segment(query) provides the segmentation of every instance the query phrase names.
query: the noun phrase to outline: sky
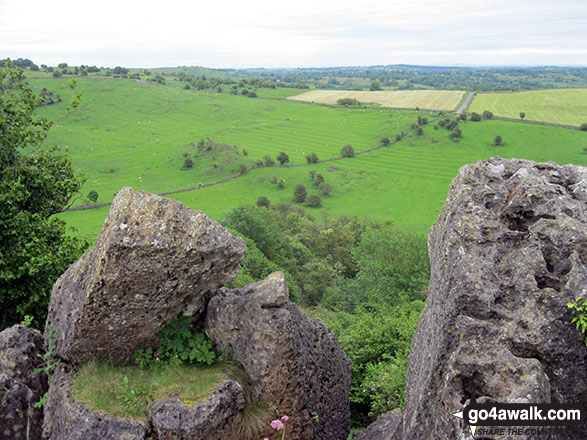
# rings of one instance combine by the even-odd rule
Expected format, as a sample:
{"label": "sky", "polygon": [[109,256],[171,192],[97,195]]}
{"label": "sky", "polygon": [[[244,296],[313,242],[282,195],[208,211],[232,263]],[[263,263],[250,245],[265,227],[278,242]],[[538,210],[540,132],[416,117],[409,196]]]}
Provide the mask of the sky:
{"label": "sky", "polygon": [[83,2],[76,0],[0,0],[0,58],[28,58],[39,64],[55,65],[62,62],[102,66],[152,67],[190,65],[220,68],[275,67],[316,67],[403,64],[438,65],[587,65],[587,0],[298,0],[292,1],[242,0],[204,1],[98,0]]}

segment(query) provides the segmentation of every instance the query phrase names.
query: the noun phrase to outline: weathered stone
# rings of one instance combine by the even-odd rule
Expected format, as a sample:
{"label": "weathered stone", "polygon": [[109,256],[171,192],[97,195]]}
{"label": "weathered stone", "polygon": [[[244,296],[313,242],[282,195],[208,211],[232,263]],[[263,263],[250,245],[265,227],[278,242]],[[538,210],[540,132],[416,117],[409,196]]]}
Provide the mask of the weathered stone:
{"label": "weathered stone", "polygon": [[59,335],[56,353],[69,362],[79,364],[91,359],[100,358],[116,364],[128,362],[136,349],[157,345],[156,334],[179,314],[196,315],[201,313],[210,292],[235,278],[246,251],[244,240],[235,237],[219,224],[211,220],[199,211],[192,211],[178,202],[142,191],[137,192],[125,187],[117,195],[94,247],[84,255],[61,276],[54,286],[51,298],[47,323]]}
{"label": "weathered stone", "polygon": [[190,406],[186,406],[179,398],[172,398],[154,405],[150,412],[150,418],[153,428],[153,432],[158,440],[191,440],[195,439],[222,440],[229,438],[236,430],[237,415],[245,408],[245,400],[243,390],[237,382],[230,380],[225,380],[209,397],[200,400]]}
{"label": "weathered stone", "polygon": [[44,341],[39,331],[31,329],[21,325],[16,325],[0,332],[0,382],[0,439],[4,438],[17,440],[22,439],[33,440],[40,439],[42,434],[43,412],[42,408],[35,408],[34,404],[40,401],[48,388],[46,373],[34,374],[34,370],[42,366],[43,362],[42,357],[45,353]]}
{"label": "weathered stone", "polygon": [[386,413],[381,416],[366,429],[359,434],[356,440],[402,440],[402,423],[403,415],[400,409],[396,409]]}
{"label": "weathered stone", "polygon": [[[320,319],[309,319],[289,300],[287,287],[283,274],[279,272],[271,275],[265,280],[236,290],[221,289],[209,302],[206,320],[206,332],[220,351],[230,353],[234,359],[242,364],[252,382],[254,399],[273,404],[281,415],[289,415],[287,440],[305,440],[310,439],[333,440],[346,439],[350,429],[349,392],[351,376],[350,361],[342,351],[333,332]],[[319,421],[312,419],[317,413]]]}
{"label": "weathered stone", "polygon": [[[451,185],[445,206],[429,235],[431,270],[429,296],[412,342],[407,375],[403,435],[405,440],[428,440],[432,432],[435,438],[469,438],[470,432],[460,419],[451,416],[475,396],[479,402],[522,403],[587,403],[587,351],[582,334],[570,322],[574,315],[565,305],[579,297],[587,298],[587,169],[579,166],[493,158],[488,161],[462,167]],[[574,430],[557,430],[550,439],[563,440],[587,438],[587,423]],[[522,435],[515,439],[526,440],[534,437]]]}
{"label": "weathered stone", "polygon": [[49,392],[45,407],[45,415],[43,437],[48,440],[145,440],[149,430],[144,424],[108,416],[93,410],[74,400],[71,393],[71,387],[74,377],[73,373],[69,371],[67,366],[60,364],[51,378]]}

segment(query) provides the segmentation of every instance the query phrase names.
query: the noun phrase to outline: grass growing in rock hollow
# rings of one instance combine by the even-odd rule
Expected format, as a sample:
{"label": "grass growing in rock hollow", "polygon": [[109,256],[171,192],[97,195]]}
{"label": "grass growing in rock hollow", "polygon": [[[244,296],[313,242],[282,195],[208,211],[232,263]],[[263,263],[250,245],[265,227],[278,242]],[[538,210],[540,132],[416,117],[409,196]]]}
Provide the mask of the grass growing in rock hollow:
{"label": "grass growing in rock hollow", "polygon": [[144,420],[153,404],[176,395],[186,406],[190,406],[200,399],[205,398],[226,375],[222,365],[216,364],[212,366],[192,365],[175,365],[168,363],[148,368],[142,368],[134,366],[115,367],[106,363],[93,361],[81,367],[73,383],[73,397],[90,408],[117,417]]}

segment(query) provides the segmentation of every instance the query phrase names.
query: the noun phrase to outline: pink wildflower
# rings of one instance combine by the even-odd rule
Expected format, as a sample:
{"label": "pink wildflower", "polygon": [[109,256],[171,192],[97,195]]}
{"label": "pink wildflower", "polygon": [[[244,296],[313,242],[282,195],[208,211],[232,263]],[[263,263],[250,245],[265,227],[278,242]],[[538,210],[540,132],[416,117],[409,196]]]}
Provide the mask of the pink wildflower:
{"label": "pink wildflower", "polygon": [[281,417],[281,421],[286,422],[290,419],[289,418],[287,415],[285,415]]}
{"label": "pink wildflower", "polygon": [[284,428],[284,427],[283,423],[279,420],[273,420],[271,423],[271,427],[274,429],[279,430],[283,430]]}

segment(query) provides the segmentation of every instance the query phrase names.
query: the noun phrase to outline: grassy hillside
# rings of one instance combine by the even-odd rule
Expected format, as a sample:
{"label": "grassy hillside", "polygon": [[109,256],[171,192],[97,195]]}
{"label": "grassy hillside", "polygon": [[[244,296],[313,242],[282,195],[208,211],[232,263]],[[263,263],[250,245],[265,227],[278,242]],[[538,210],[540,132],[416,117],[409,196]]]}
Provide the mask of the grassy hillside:
{"label": "grassy hillside", "polygon": [[[462,165],[495,156],[524,158],[540,161],[554,160],[560,163],[587,164],[587,158],[582,149],[587,139],[585,132],[550,127],[491,120],[487,121],[461,123],[463,137],[457,144],[448,139],[448,131],[442,128],[436,130],[431,126],[426,127],[423,136],[409,135],[399,143],[351,158],[301,167],[272,167],[253,170],[234,180],[207,188],[176,194],[170,196],[195,209],[199,209],[218,220],[226,210],[244,203],[254,204],[259,196],[267,196],[272,203],[292,202],[293,190],[297,183],[305,184],[310,194],[319,192],[313,185],[308,171],[314,170],[324,176],[326,182],[334,187],[330,196],[322,198],[322,208],[307,208],[312,215],[319,219],[347,214],[378,219],[393,219],[401,229],[425,233],[435,220],[444,203],[449,184]],[[108,207],[94,210],[64,213],[61,217],[90,239],[96,238]],[[493,138],[499,134],[504,139],[504,146],[498,147],[492,145]],[[287,181],[284,190],[272,183],[273,177]]]}
{"label": "grassy hillside", "polygon": [[464,92],[458,91],[423,90],[403,91],[358,91],[336,90],[314,90],[289,97],[291,100],[329,104],[336,104],[339,99],[346,98],[353,98],[362,103],[377,103],[384,107],[399,108],[410,108],[414,109],[419,108],[426,109],[445,110],[449,111],[455,109],[463,96]]}
{"label": "grassy hillside", "polygon": [[[342,145],[349,143],[359,149],[375,146],[381,136],[393,136],[407,127],[416,116],[412,113],[383,110],[332,108],[293,103],[284,100],[255,98],[138,83],[132,80],[96,79],[79,79],[79,87],[83,92],[82,104],[75,112],[61,119],[67,95],[66,80],[31,80],[32,84],[60,94],[65,102],[45,107],[41,110],[50,118],[57,121],[47,142],[67,146],[75,165],[87,175],[87,181],[83,189],[84,197],[92,189],[99,193],[99,202],[111,200],[115,192],[125,185],[156,192],[170,191],[213,181],[238,172],[240,163],[249,166],[268,155],[274,158],[281,150],[288,154],[292,163],[303,163],[307,154],[314,152],[321,158],[337,156]],[[198,141],[206,137],[237,147],[228,154],[215,153],[204,157],[196,157]],[[194,160],[195,167],[183,171],[184,153]],[[85,203],[83,198],[76,203]]]}
{"label": "grassy hillside", "polygon": [[554,90],[543,90],[509,93],[481,93],[477,95],[470,106],[469,111],[481,113],[485,110],[491,111],[498,116],[516,118],[520,118],[520,112],[524,112],[527,120],[551,122],[578,126],[587,122],[587,89],[558,89]]}

